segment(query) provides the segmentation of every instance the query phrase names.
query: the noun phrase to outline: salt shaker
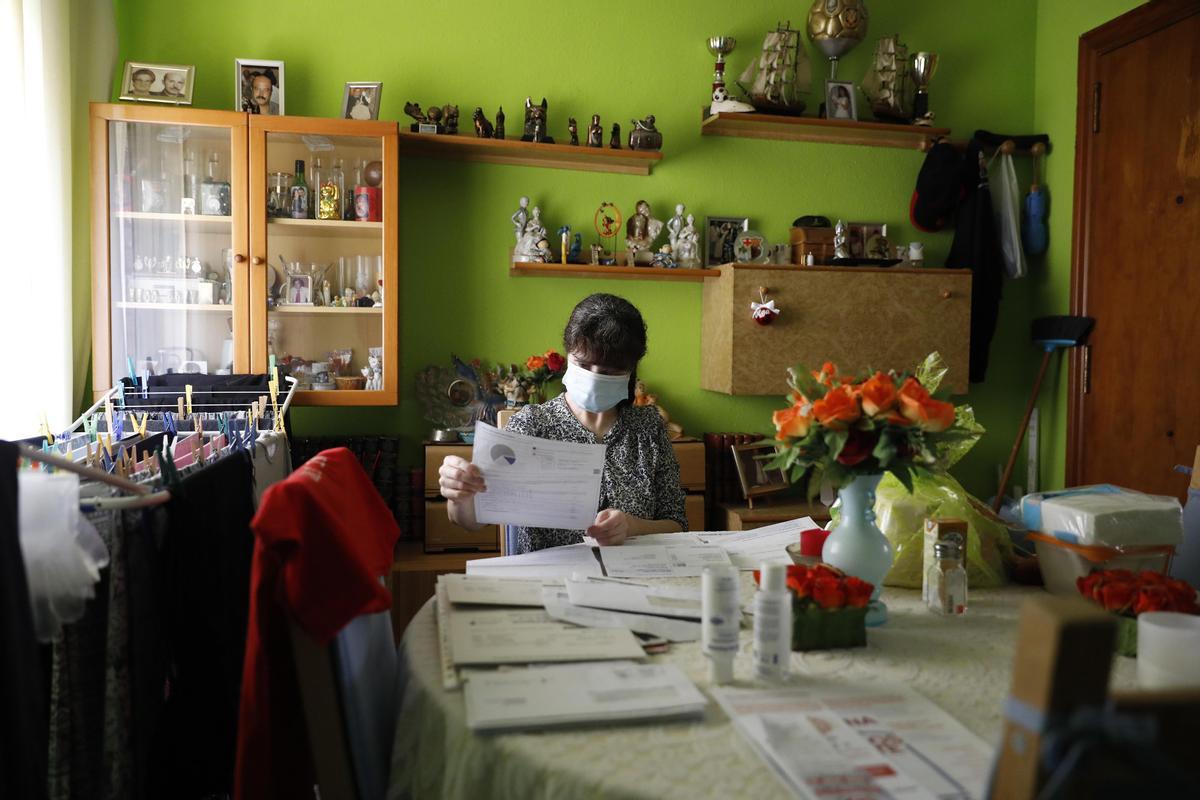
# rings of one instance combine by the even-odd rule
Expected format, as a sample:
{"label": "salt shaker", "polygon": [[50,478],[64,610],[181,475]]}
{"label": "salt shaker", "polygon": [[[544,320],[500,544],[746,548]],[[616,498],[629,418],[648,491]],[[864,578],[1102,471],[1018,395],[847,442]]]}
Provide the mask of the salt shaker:
{"label": "salt shaker", "polygon": [[967,574],[962,564],[962,547],[952,542],[939,542],[934,545],[934,562],[930,567],[927,574],[927,605],[931,611],[946,615],[963,615],[967,607]]}

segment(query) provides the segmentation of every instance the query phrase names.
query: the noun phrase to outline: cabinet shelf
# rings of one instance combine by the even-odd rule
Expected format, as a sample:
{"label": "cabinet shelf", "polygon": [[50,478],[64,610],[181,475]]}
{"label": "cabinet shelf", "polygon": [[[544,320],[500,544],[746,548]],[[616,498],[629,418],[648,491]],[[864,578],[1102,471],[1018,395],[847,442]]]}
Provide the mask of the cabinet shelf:
{"label": "cabinet shelf", "polygon": [[470,134],[446,135],[423,134],[399,132],[400,155],[460,160],[489,163],[639,175],[649,175],[653,167],[663,156],[662,151],[654,151],[587,147],[582,145],[552,144],[525,142],[515,139],[502,140],[478,138]]}
{"label": "cabinet shelf", "polygon": [[231,314],[234,306],[227,304],[196,304],[119,301],[114,303],[114,308],[139,310],[202,312]]}
{"label": "cabinet shelf", "polygon": [[293,404],[304,406],[391,406],[396,404],[395,394],[387,391],[369,390],[338,390],[299,390],[295,392]]}
{"label": "cabinet shelf", "polygon": [[113,215],[118,219],[141,221],[172,222],[181,223],[190,228],[197,228],[224,232],[228,233],[232,220],[232,216],[187,214],[159,212],[116,211]]}
{"label": "cabinet shelf", "polygon": [[360,236],[370,238],[379,238],[383,229],[383,222],[332,220],[280,218],[270,218],[268,222],[269,234],[273,236],[284,235],[309,237],[318,236],[323,237]]}
{"label": "cabinet shelf", "polygon": [[706,116],[701,125],[701,134],[748,138],[858,145],[924,150],[933,138],[950,136],[950,129],[911,125],[773,115],[756,113],[723,112]]}
{"label": "cabinet shelf", "polygon": [[280,305],[269,310],[269,314],[320,315],[332,314],[353,315],[378,315],[383,313],[383,306],[365,307],[308,306],[296,305]]}
{"label": "cabinet shelf", "polygon": [[650,267],[604,266],[586,264],[580,265],[548,263],[512,262],[509,275],[517,277],[576,277],[700,282],[707,277],[715,277],[720,275],[720,271],[713,269],[694,269]]}

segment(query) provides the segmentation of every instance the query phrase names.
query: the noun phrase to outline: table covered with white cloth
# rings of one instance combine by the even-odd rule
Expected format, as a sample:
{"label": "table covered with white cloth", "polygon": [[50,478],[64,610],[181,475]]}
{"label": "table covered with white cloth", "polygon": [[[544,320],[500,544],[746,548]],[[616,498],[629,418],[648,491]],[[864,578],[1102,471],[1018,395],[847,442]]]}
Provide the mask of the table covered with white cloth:
{"label": "table covered with white cloth", "polygon": [[[703,719],[501,734],[474,734],[466,726],[462,692],[443,690],[434,600],[429,601],[411,621],[400,646],[401,703],[391,766],[390,798],[446,798],[452,800],[486,798],[548,799],[587,797],[632,798],[786,798],[791,796],[765,763],[740,736],[715,702],[710,703]],[[946,618],[926,611],[918,591],[886,589],[883,595],[891,615],[886,625],[868,630],[866,647],[792,654],[790,681],[803,681],[809,676],[860,684],[885,681],[909,686],[940,706],[983,740],[996,745],[1002,732],[1002,702],[1009,691],[1019,612],[1023,600],[1043,589],[1014,587],[972,592],[967,616]],[[697,642],[672,645],[668,653],[651,657],[652,661],[676,664],[708,695],[707,663]],[[750,630],[743,627],[735,669],[736,685],[754,685]],[[1135,659],[1114,657],[1112,686],[1127,689],[1135,685]],[[743,574],[743,602],[754,589],[748,572]]]}

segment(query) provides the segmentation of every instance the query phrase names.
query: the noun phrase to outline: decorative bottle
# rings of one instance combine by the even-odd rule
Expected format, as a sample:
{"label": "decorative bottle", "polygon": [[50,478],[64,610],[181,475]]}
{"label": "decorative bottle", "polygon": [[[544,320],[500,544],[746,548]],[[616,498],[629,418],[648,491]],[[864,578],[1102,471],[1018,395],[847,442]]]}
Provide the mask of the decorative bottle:
{"label": "decorative bottle", "polygon": [[202,213],[207,215],[220,216],[229,216],[231,212],[231,201],[230,184],[226,181],[221,180],[219,154],[213,151],[209,157],[207,164],[207,175],[201,185]]}
{"label": "decorative bottle", "polygon": [[309,199],[308,188],[305,178],[305,162],[301,160],[295,160],[295,173],[290,190],[290,200],[289,205],[290,217],[296,219],[308,219],[308,203]]}
{"label": "decorative bottle", "polygon": [[322,173],[318,191],[319,197],[317,211],[317,218],[327,220],[341,220],[343,212],[344,186],[344,174],[341,167],[341,160],[335,160],[334,166]]}
{"label": "decorative bottle", "polygon": [[309,170],[308,181],[310,198],[309,205],[309,218],[319,218],[320,191],[322,184],[326,176],[326,172],[323,167],[321,158],[317,155],[313,160],[312,164]]}
{"label": "decorative bottle", "polygon": [[963,615],[967,607],[967,574],[962,564],[962,548],[954,542],[939,542],[934,545],[934,562],[930,567],[927,574],[928,593],[926,599],[928,608],[933,612],[946,615]]}
{"label": "decorative bottle", "polygon": [[196,163],[194,151],[190,150],[186,153],[184,164],[183,197],[193,201],[193,210],[199,211],[198,207],[201,201],[200,192],[200,181]]}

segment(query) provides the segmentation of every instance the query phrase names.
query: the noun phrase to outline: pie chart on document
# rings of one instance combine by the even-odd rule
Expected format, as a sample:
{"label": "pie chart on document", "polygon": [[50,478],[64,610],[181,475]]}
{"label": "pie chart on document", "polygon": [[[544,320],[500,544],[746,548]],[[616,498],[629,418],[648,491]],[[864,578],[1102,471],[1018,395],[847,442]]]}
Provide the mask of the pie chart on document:
{"label": "pie chart on document", "polygon": [[515,453],[509,446],[502,444],[496,444],[491,449],[491,456],[494,463],[505,463],[512,466],[516,461],[516,457]]}

